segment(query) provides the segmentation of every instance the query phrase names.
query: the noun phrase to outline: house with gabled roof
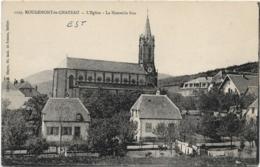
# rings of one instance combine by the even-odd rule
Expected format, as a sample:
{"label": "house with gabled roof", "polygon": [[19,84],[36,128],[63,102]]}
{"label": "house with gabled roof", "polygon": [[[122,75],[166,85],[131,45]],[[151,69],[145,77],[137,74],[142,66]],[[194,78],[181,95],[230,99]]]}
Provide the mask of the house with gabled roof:
{"label": "house with gabled roof", "polygon": [[165,123],[166,125],[173,124],[176,126],[178,126],[182,117],[179,108],[166,96],[168,95],[160,95],[158,94],[154,95],[142,94],[137,100],[131,108],[130,110],[131,116],[130,120],[136,123],[137,127],[135,139],[137,142],[144,141],[148,140],[149,139],[158,137],[153,133],[153,131],[159,123]]}
{"label": "house with gabled roof", "polygon": [[232,74],[228,74],[225,78],[221,85],[220,84],[219,89],[223,91],[225,93],[236,93],[239,95],[244,95],[248,93],[254,94],[257,95],[257,87],[258,79],[257,75],[250,75]]}
{"label": "house with gabled roof", "polygon": [[37,90],[37,89],[32,86],[28,81],[23,81],[25,82],[22,82],[14,84],[14,86],[22,92],[25,96],[26,97],[31,97],[40,95],[40,94]]}
{"label": "house with gabled roof", "polygon": [[48,142],[57,144],[57,142],[61,141],[64,146],[74,140],[80,140],[84,141],[88,139],[88,132],[90,121],[90,116],[88,111],[82,103],[78,98],[50,98],[47,102],[42,111],[42,135],[46,140]]}
{"label": "house with gabled roof", "polygon": [[244,116],[247,121],[248,122],[252,121],[251,120],[255,122],[256,122],[256,118],[258,114],[258,97],[256,100],[249,105],[245,113],[244,112]]}

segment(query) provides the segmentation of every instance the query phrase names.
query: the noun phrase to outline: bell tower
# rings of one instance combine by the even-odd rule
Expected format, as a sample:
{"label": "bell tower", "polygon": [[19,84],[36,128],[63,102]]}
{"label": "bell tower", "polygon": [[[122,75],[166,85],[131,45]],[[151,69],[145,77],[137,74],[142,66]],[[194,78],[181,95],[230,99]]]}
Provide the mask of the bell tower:
{"label": "bell tower", "polygon": [[155,68],[154,59],[154,54],[155,42],[154,37],[151,32],[150,23],[148,13],[147,15],[144,33],[140,35],[139,40],[139,63],[145,70],[148,74],[148,79],[149,83],[147,84],[150,84],[154,86],[157,86],[157,73]]}

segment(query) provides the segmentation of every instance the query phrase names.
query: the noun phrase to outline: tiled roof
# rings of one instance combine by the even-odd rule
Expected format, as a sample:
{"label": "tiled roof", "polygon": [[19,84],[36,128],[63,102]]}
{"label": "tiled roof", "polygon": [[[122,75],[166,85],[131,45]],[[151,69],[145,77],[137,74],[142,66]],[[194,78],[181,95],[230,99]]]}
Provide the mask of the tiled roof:
{"label": "tiled roof", "polygon": [[[253,88],[257,86],[258,77],[254,75],[242,75],[228,74],[227,77],[231,79],[240,93],[244,93],[249,89],[255,89]],[[223,83],[222,85],[224,84],[225,80]],[[228,78],[224,79],[226,80]]]}
{"label": "tiled roof", "polygon": [[85,108],[81,101],[77,98],[50,98],[47,102],[42,111],[43,114],[45,114],[43,122],[44,121],[76,121],[76,116],[77,114],[81,114],[83,118],[83,121],[90,121],[90,118],[88,110]]}
{"label": "tiled roof", "polygon": [[258,108],[258,98],[251,104],[250,104],[248,108]]}
{"label": "tiled roof", "polygon": [[77,69],[92,70],[103,71],[120,72],[133,73],[142,74],[146,74],[146,73],[143,67],[136,63],[117,62],[112,61],[96,60],[89,59],[77,58],[67,57],[65,63],[64,65],[63,63],[63,68]]}
{"label": "tiled roof", "polygon": [[138,99],[134,105],[133,104],[132,109],[139,110],[140,116],[140,118],[146,119],[144,118],[153,119],[182,119],[180,111],[176,105],[165,95],[152,95],[142,94]]}
{"label": "tiled roof", "polygon": [[28,82],[26,81],[22,83],[18,83],[14,85],[14,86],[20,90],[25,96],[26,97],[31,97],[36,96],[41,94]]}
{"label": "tiled roof", "polygon": [[20,88],[24,88],[24,89],[28,88],[27,89],[33,88],[32,85],[28,82],[26,81],[22,83],[17,83],[15,86],[20,89]]}

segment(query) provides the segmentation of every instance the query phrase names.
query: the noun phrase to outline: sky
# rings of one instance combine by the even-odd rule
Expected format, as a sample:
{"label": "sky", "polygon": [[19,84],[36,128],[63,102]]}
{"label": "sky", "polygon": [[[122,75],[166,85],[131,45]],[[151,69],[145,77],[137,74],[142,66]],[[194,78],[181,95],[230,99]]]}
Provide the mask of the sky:
{"label": "sky", "polygon": [[[65,2],[6,2],[3,4],[2,27],[2,76],[5,75],[6,63],[6,50],[9,50],[10,60],[10,77],[19,79],[41,71],[55,68],[64,60],[66,56],[83,58],[138,63],[138,47],[139,35],[144,32],[147,9],[150,20],[150,24],[152,33],[155,37],[155,64],[159,73],[166,73],[174,76],[195,73],[217,68],[240,64],[248,62],[257,61],[258,33],[258,10],[256,2],[138,2]],[[25,14],[24,10],[79,10],[81,14]],[[66,26],[71,21],[86,21],[83,25],[76,28]],[[9,49],[5,45],[7,34],[5,29],[7,19],[9,22]],[[103,14],[104,11],[127,12],[131,11],[136,14]],[[92,11],[101,12],[101,15],[96,15],[86,14],[86,11]],[[21,10],[24,14],[18,14]]]}

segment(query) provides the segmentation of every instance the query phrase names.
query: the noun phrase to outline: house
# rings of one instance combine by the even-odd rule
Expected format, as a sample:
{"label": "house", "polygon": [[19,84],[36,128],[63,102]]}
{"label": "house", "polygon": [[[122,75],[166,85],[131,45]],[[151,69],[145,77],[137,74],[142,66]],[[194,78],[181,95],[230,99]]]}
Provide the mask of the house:
{"label": "house", "polygon": [[135,122],[137,125],[137,133],[134,139],[138,142],[142,141],[146,141],[149,139],[158,137],[154,134],[153,133],[153,129],[160,123],[165,123],[166,125],[173,124],[177,126],[182,118],[179,108],[165,95],[160,95],[158,94],[154,95],[142,94],[131,108],[130,112],[131,116],[130,120]]}
{"label": "house", "polygon": [[245,119],[246,117],[247,122],[251,121],[252,119],[255,123],[256,122],[256,118],[258,114],[258,97],[253,103],[249,105],[249,106],[244,114]]}
{"label": "house", "polygon": [[15,82],[14,81],[14,86],[22,92],[25,96],[26,97],[31,97],[36,96],[41,94],[37,91],[37,88],[35,88],[27,81],[23,81],[19,83]]}
{"label": "house", "polygon": [[257,95],[257,85],[258,79],[257,75],[251,75],[233,74],[228,74],[225,78],[221,85],[220,84],[219,89],[223,91],[225,93],[236,93],[239,95],[244,95],[248,93],[254,94]]}
{"label": "house", "polygon": [[199,77],[195,79],[193,79],[184,83],[182,88],[181,89],[180,93],[184,96],[196,96],[197,93],[201,91],[206,92],[208,91],[208,87],[210,86],[212,79],[212,77]]}
{"label": "house", "polygon": [[56,143],[56,144],[60,142],[66,145],[74,140],[79,140],[84,141],[88,139],[88,132],[90,120],[89,112],[78,98],[50,98],[47,102],[42,111],[42,134],[43,138],[45,138],[47,142],[52,143]]}
{"label": "house", "polygon": [[25,95],[18,89],[8,80],[4,79],[4,81],[2,83],[2,100],[7,100],[11,103],[7,106],[8,109],[13,110],[18,109],[23,107],[25,102],[29,100],[30,97],[25,97]]}

